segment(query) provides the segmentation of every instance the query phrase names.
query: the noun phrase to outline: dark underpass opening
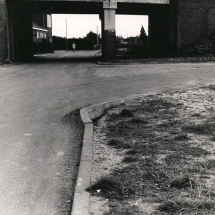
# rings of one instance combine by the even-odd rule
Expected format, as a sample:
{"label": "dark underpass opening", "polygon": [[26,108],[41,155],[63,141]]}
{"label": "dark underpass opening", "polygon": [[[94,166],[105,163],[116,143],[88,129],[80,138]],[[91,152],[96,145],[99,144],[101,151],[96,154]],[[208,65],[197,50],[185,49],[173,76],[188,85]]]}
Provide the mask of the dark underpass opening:
{"label": "dark underpass opening", "polygon": [[[141,58],[154,58],[171,56],[172,50],[172,40],[171,9],[169,4],[151,4],[120,2],[99,2],[91,1],[87,2],[71,1],[11,1],[8,3],[9,31],[8,33],[10,40],[8,44],[10,59],[13,61],[31,61],[33,57],[38,58],[35,54],[53,53],[55,51],[72,51],[74,43],[76,47],[77,56],[74,54],[69,57],[65,53],[57,60],[66,60],[70,59],[79,61],[79,58],[87,60],[94,58],[95,59],[97,55],[93,57],[78,55],[78,51],[91,51],[99,50],[103,60],[111,60],[124,54],[128,57]],[[52,17],[55,14],[71,14],[76,15],[81,14],[92,15],[96,15],[98,23],[93,23],[94,27],[84,35],[79,36],[69,35],[69,30],[71,27],[68,20],[65,19],[60,25],[64,27],[62,36],[53,35],[52,28],[53,23]],[[122,15],[129,15],[132,26],[138,26],[139,30],[135,35],[130,35],[131,29],[126,22],[120,24],[116,27],[116,19]],[[146,16],[148,20],[148,27],[143,24],[137,25],[135,18],[138,16]],[[81,18],[74,22],[79,28],[84,25]],[[120,32],[127,25],[127,35],[122,36]],[[73,34],[79,30],[72,29]],[[87,20],[88,26],[91,20]]]}
{"label": "dark underpass opening", "polygon": [[[69,61],[73,62],[94,61],[101,58],[102,52],[102,41],[101,22],[98,15],[89,15],[67,14],[34,14],[32,18],[33,42],[34,60],[41,61],[56,61],[60,62]],[[116,15],[116,58],[148,58],[148,16],[136,15]],[[81,21],[81,25],[77,24]]]}

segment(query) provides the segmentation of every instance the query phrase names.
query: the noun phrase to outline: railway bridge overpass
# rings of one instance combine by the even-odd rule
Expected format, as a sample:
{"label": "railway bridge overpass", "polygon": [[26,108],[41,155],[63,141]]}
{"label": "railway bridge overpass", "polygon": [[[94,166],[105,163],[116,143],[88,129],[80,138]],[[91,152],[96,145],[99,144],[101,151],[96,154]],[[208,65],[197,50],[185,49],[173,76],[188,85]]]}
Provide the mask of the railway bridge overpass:
{"label": "railway bridge overpass", "polygon": [[56,14],[99,14],[102,28],[102,53],[104,58],[110,59],[115,57],[115,14],[145,15],[149,15],[149,57],[162,57],[176,55],[188,44],[192,44],[200,39],[209,35],[215,31],[215,0],[125,0],[39,0],[0,0],[0,59],[9,59],[13,61],[18,61],[29,60],[33,57],[32,26],[32,15],[41,13]]}

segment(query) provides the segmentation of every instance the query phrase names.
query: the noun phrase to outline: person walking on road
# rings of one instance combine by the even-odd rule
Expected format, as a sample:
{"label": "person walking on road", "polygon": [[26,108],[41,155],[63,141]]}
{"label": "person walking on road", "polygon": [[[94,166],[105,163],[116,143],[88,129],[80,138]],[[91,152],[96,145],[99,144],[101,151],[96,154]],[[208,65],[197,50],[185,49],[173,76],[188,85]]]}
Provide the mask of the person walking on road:
{"label": "person walking on road", "polygon": [[76,46],[74,42],[73,41],[72,47],[74,53],[75,51]]}

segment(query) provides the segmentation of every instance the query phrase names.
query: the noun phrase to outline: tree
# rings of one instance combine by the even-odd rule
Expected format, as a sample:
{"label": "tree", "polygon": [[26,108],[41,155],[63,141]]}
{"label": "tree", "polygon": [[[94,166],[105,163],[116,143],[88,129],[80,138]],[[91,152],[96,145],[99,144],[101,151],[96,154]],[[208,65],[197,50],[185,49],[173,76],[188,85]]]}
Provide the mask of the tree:
{"label": "tree", "polygon": [[97,34],[91,31],[86,35],[87,40],[88,39],[89,40],[95,45],[97,44]]}
{"label": "tree", "polygon": [[141,26],[140,34],[140,38],[143,43],[145,44],[147,41],[147,36],[145,30],[143,26]]}

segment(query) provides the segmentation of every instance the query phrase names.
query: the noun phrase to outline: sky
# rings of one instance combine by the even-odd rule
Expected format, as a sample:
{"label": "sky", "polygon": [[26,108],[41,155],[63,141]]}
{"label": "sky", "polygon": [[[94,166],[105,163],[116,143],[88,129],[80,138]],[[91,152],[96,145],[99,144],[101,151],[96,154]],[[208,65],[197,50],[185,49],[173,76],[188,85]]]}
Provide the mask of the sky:
{"label": "sky", "polygon": [[[85,37],[87,33],[91,31],[95,33],[97,32],[97,26],[98,28],[98,33],[101,34],[101,22],[99,18],[99,15],[79,15],[57,14],[53,14],[52,17],[52,31],[53,35],[57,36],[66,37],[66,19],[67,21],[67,38],[73,38]],[[116,35],[124,37],[124,38],[132,36],[136,36],[140,34],[140,31],[142,24],[145,29],[145,30],[148,35],[148,16],[143,16],[135,15],[137,16],[129,15],[116,15]]]}

